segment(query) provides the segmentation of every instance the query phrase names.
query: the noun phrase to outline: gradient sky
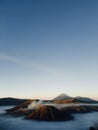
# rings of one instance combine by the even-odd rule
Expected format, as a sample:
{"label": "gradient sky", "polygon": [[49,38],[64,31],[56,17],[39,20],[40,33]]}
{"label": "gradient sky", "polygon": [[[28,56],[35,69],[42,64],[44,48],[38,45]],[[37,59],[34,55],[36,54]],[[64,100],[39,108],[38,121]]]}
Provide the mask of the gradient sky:
{"label": "gradient sky", "polygon": [[0,0],[0,97],[7,97],[32,98],[52,98],[62,93],[65,93],[71,96],[86,96],[98,99],[98,0]]}

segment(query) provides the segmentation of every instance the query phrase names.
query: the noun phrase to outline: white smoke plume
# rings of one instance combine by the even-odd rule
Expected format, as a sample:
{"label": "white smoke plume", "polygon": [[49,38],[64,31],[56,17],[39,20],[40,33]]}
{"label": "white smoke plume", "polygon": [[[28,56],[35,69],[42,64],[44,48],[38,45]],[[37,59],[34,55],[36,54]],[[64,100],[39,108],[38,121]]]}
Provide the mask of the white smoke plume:
{"label": "white smoke plume", "polygon": [[29,104],[27,109],[35,109],[42,105],[43,104],[43,100],[38,100],[40,101],[34,100],[30,105]]}

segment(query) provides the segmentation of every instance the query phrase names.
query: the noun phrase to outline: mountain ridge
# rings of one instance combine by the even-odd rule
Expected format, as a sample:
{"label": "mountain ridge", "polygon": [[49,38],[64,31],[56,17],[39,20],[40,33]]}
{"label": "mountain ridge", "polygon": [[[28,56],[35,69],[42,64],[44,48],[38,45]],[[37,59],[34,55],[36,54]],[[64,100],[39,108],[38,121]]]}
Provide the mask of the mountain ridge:
{"label": "mountain ridge", "polygon": [[64,94],[61,94],[54,98],[52,101],[58,101],[67,100],[71,100],[75,101],[75,100],[82,103],[98,103],[98,101],[90,98],[88,97],[77,96],[75,97],[67,96],[69,95],[62,93]]}
{"label": "mountain ridge", "polygon": [[[44,102],[48,102],[63,103],[98,103],[98,100],[95,100],[88,97],[83,97],[79,96],[73,97],[69,96],[66,94],[63,93],[59,95],[51,100],[43,100]],[[22,99],[10,97],[6,97],[4,98],[0,98],[0,106],[11,105],[18,105],[25,102],[25,101],[34,100],[40,100],[38,99]]]}
{"label": "mountain ridge", "polygon": [[18,105],[28,100],[29,99],[22,99],[10,97],[6,97],[4,98],[0,98],[0,106],[11,105]]}

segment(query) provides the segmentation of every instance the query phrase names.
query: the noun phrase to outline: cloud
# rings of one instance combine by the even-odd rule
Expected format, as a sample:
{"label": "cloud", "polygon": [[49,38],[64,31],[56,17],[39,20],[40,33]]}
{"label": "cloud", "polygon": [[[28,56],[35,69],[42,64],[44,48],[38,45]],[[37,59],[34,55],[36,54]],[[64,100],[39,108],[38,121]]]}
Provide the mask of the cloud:
{"label": "cloud", "polygon": [[3,54],[0,54],[0,60],[2,60],[9,61],[13,63],[20,64],[19,60],[18,60],[15,58],[14,57]]}
{"label": "cloud", "polygon": [[35,70],[44,72],[49,73],[58,77],[62,77],[65,75],[63,73],[55,69],[55,68],[44,64],[36,63],[32,61],[28,61],[27,59],[23,60],[24,59],[15,58],[15,57],[4,54],[0,54],[0,60],[3,60],[14,63],[21,66],[28,67],[30,69],[34,69]]}

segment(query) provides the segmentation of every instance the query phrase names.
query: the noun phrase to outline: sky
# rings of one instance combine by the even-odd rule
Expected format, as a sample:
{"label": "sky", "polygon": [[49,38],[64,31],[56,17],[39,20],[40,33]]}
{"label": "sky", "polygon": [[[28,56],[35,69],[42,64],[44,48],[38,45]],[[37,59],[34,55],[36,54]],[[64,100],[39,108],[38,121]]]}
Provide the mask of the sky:
{"label": "sky", "polygon": [[58,95],[62,93],[66,93],[70,96],[83,96],[98,99],[98,35],[98,0],[0,0],[0,97],[7,97],[30,98],[42,98],[51,99]]}

